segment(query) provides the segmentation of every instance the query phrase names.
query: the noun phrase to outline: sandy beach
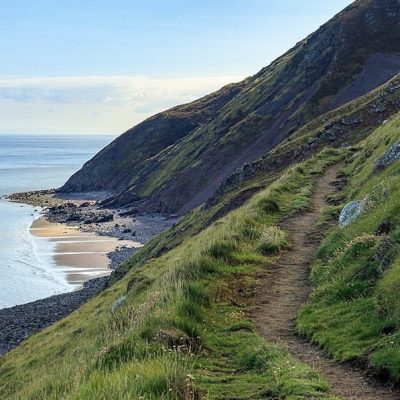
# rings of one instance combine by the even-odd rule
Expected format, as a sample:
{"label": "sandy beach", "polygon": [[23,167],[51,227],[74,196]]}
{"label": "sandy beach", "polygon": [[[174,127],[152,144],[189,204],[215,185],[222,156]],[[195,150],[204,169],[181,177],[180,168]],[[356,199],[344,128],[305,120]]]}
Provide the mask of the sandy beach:
{"label": "sandy beach", "polygon": [[120,240],[114,237],[100,236],[93,232],[83,232],[79,228],[62,224],[49,222],[43,218],[34,221],[30,228],[30,232],[34,237],[34,241],[41,241],[45,240],[52,244],[53,251],[49,254],[39,254],[39,256],[51,255],[55,265],[65,273],[68,283],[80,289],[84,281],[97,277],[107,276],[112,272],[109,267],[110,261],[107,254],[121,247],[140,248],[142,244],[132,240]]}
{"label": "sandy beach", "polygon": [[77,198],[56,193],[52,190],[16,193],[6,197],[9,201],[41,207],[41,217],[31,224],[29,231],[35,246],[36,256],[46,258],[43,262],[50,263],[63,274],[72,291],[55,295],[31,302],[0,310],[0,324],[6,328],[0,331],[0,355],[12,349],[28,336],[37,332],[68,315],[107,287],[109,276],[115,270],[137,250],[155,236],[175,223],[176,217],[157,214],[139,214],[134,207],[120,208],[107,208],[102,206],[101,199],[95,200],[89,193]]}
{"label": "sandy beach", "polygon": [[33,222],[30,228],[30,233],[38,244],[42,241],[46,241],[50,246],[37,246],[47,248],[47,253],[37,254],[47,257],[51,256],[51,262],[64,272],[67,280],[70,285],[80,288],[84,282],[94,278],[107,276],[137,250],[155,236],[169,227],[177,221],[175,217],[158,214],[139,214],[135,208],[107,208],[102,205],[101,197],[95,200],[92,193],[70,195],[56,193],[54,189],[47,190],[17,193],[7,196],[8,201],[27,204],[43,209],[41,217]]}

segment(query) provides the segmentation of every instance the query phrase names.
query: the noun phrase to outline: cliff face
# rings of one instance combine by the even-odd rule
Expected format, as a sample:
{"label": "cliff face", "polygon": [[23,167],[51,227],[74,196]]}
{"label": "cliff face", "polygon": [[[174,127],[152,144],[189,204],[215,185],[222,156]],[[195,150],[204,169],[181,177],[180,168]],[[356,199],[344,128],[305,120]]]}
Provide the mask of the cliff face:
{"label": "cliff face", "polygon": [[244,164],[253,161],[268,152],[311,120],[352,100],[367,93],[390,79],[400,71],[400,2],[393,0],[362,0],[354,3],[273,63],[242,83],[228,86],[219,91],[196,102],[169,110],[145,121],[124,134],[92,159],[63,186],[62,191],[79,191],[112,190],[116,195],[113,201],[115,205],[126,204],[134,202],[141,208],[148,211],[184,213],[206,201],[214,192],[220,183]]}
{"label": "cliff face", "polygon": [[128,187],[129,182],[134,174],[139,172],[145,162],[175,143],[181,138],[187,135],[198,127],[207,122],[227,103],[234,97],[246,86],[246,82],[239,84],[231,84],[212,94],[189,104],[178,106],[149,118],[126,132],[101,151],[92,159],[84,165],[82,169],[72,176],[61,190],[66,192],[97,191],[120,191]]}

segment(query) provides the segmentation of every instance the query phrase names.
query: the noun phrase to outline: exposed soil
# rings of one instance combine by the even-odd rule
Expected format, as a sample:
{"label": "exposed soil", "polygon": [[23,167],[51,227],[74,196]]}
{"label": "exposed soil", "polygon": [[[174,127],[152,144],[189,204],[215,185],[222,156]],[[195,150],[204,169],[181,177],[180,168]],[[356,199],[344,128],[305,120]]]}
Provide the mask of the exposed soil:
{"label": "exposed soil", "polygon": [[284,227],[288,230],[291,247],[282,255],[274,266],[269,267],[258,276],[260,283],[256,296],[255,305],[251,312],[258,330],[267,340],[285,345],[294,357],[320,371],[329,383],[333,394],[345,399],[373,400],[400,399],[400,391],[385,387],[369,378],[362,370],[345,363],[337,363],[330,359],[325,352],[296,335],[296,318],[301,305],[305,303],[311,289],[309,281],[310,266],[319,243],[314,234],[313,226],[320,216],[323,207],[326,203],[326,196],[337,190],[333,184],[337,175],[338,165],[329,168],[323,177],[319,178],[311,200],[311,206],[309,211],[291,216],[284,223]]}
{"label": "exposed soil", "polygon": [[335,109],[358,97],[363,96],[391,79],[400,72],[400,57],[397,55],[377,53],[372,55],[365,65],[361,73],[357,75],[351,83],[345,87],[335,96],[330,105],[334,109]]}

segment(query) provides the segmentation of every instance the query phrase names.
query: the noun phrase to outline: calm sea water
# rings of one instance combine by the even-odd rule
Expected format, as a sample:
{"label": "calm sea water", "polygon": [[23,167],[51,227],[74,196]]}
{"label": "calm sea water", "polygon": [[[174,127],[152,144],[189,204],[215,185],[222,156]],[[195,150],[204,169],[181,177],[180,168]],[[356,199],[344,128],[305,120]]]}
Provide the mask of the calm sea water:
{"label": "calm sea water", "polygon": [[[9,194],[17,192],[59,187],[77,170],[98,151],[114,138],[107,136],[94,136],[4,135],[0,135],[0,195]],[[37,245],[29,233],[30,223],[39,216],[41,210],[36,210],[31,206],[15,204],[0,199],[0,308],[21,304],[59,293],[68,291],[72,289],[65,279],[64,275],[55,266],[51,256],[46,257],[38,256]]]}

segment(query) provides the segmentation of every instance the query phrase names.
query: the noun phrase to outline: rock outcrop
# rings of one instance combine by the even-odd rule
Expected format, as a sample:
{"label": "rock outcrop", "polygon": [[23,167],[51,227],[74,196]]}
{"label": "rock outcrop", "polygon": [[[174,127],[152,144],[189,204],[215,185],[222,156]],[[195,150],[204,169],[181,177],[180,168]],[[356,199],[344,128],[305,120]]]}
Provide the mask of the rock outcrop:
{"label": "rock outcrop", "polygon": [[392,164],[397,161],[400,160],[400,141],[397,141],[397,142],[390,146],[390,148],[386,151],[384,155],[379,158],[375,163],[374,168],[374,173],[379,172],[385,169]]}
{"label": "rock outcrop", "polygon": [[364,203],[365,202],[356,200],[357,201],[352,201],[345,206],[341,212],[339,218],[339,223],[341,227],[345,227],[349,225],[362,215],[364,211],[365,207]]}

